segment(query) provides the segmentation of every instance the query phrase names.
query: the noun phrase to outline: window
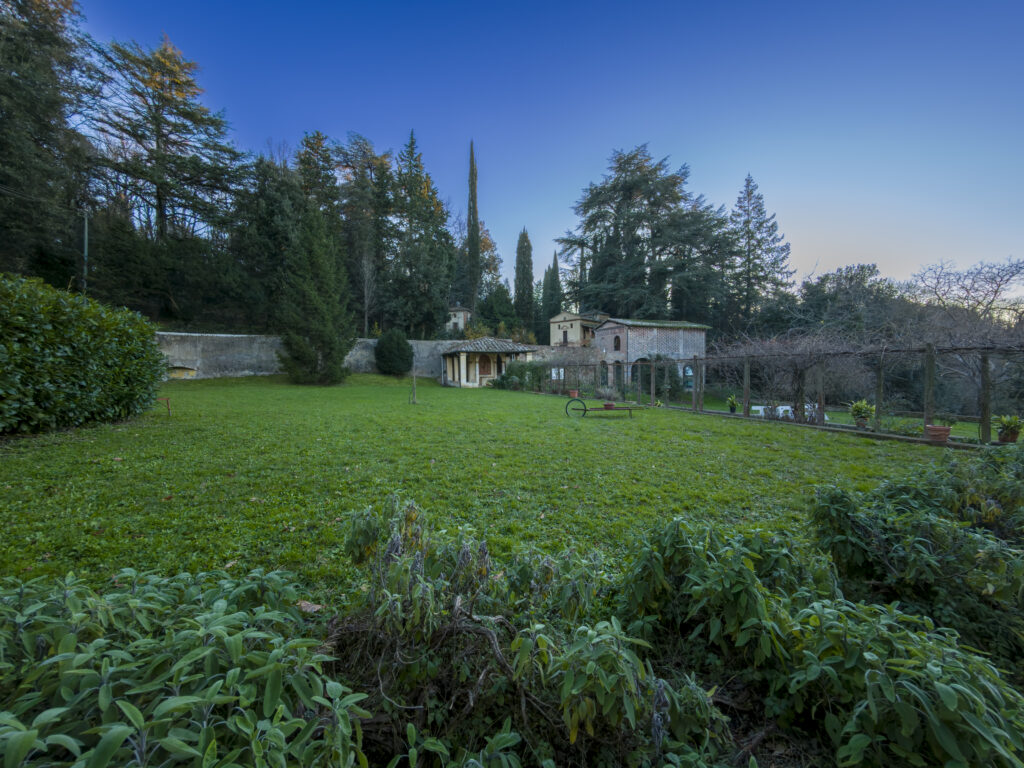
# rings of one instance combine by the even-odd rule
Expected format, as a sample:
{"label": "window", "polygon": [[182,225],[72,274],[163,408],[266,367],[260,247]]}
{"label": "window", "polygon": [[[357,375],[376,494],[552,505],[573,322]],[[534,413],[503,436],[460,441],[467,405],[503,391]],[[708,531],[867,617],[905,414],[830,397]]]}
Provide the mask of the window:
{"label": "window", "polygon": [[613,347],[614,351],[621,351],[621,337],[617,335],[614,338]]}
{"label": "window", "polygon": [[565,376],[564,368],[551,368],[551,378],[553,381],[564,380]]}

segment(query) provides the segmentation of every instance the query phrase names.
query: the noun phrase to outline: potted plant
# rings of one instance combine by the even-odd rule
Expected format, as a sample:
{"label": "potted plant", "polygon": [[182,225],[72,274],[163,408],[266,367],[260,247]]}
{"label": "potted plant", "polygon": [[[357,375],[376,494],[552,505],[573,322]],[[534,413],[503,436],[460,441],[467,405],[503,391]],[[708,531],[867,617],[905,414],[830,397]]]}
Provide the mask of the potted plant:
{"label": "potted plant", "polygon": [[571,389],[567,392],[569,392],[569,396],[572,398],[578,398],[579,394],[579,390],[577,389]]}
{"label": "potted plant", "polygon": [[994,421],[997,428],[998,440],[1001,443],[1015,443],[1018,439],[1020,430],[1022,425],[1022,421],[1020,417],[1015,415],[1004,415],[996,417]]}
{"label": "potted plant", "polygon": [[866,429],[868,421],[875,416],[875,406],[868,403],[865,399],[850,403],[850,413],[854,420],[857,427],[861,429]]}
{"label": "potted plant", "polygon": [[925,435],[929,441],[937,443],[943,443],[947,442],[951,432],[952,427],[956,424],[957,420],[955,417],[949,414],[939,416],[936,420],[940,423],[938,424],[926,424],[924,428]]}
{"label": "potted plant", "polygon": [[736,396],[734,394],[730,394],[726,401],[729,409],[730,413],[734,413],[737,411],[738,403]]}

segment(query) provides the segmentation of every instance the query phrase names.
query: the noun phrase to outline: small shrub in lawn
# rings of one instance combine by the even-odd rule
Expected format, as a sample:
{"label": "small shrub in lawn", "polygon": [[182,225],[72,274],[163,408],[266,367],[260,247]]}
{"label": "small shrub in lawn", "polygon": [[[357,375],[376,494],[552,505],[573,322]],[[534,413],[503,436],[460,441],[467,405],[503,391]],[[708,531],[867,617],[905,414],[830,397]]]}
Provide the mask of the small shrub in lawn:
{"label": "small shrub in lawn", "polygon": [[111,308],[82,296],[54,289],[37,279],[0,275],[0,433],[33,432],[100,421],[115,421],[138,414],[151,405],[166,371],[166,363],[155,342],[155,327],[135,312]]}
{"label": "small shrub in lawn", "polygon": [[400,376],[412,370],[414,352],[405,335],[400,329],[393,328],[384,332],[379,338],[375,347],[375,359],[377,367],[382,374]]}

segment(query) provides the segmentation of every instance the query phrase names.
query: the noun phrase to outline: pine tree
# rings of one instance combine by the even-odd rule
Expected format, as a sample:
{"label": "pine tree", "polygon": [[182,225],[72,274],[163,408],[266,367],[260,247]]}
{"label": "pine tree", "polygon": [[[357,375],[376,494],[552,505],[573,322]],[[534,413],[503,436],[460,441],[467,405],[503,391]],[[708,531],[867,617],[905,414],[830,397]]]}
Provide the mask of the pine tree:
{"label": "pine tree", "polygon": [[339,163],[345,174],[345,180],[341,187],[343,226],[347,256],[347,269],[350,277],[354,303],[362,317],[362,332],[365,337],[369,335],[371,316],[378,316],[384,289],[385,271],[389,254],[393,251],[394,234],[390,219],[393,203],[393,178],[390,153],[376,154],[372,142],[354,133],[346,145],[338,150]]}
{"label": "pine tree", "polygon": [[253,164],[247,185],[238,193],[228,245],[232,263],[241,272],[231,291],[248,329],[266,332],[273,329],[274,309],[279,303],[284,272],[288,262],[297,246],[305,203],[297,172],[261,156]]}
{"label": "pine tree", "polygon": [[89,143],[68,124],[72,114],[82,114],[97,88],[98,74],[87,58],[88,37],[80,31],[77,6],[69,0],[11,0],[0,4],[0,271],[23,272],[39,275],[63,288],[78,271],[78,249],[83,220],[78,211],[85,202],[85,177]]}
{"label": "pine tree", "polygon": [[563,303],[563,298],[557,254],[553,258],[553,263],[545,272],[543,284],[541,309],[543,325],[540,329],[542,333],[537,336],[544,344],[551,344],[549,320],[562,311]]}
{"label": "pine tree", "polygon": [[325,215],[312,200],[304,203],[297,246],[291,253],[286,266],[277,322],[282,331],[281,335],[284,352],[280,356],[282,366],[294,383],[327,385],[340,383],[347,374],[344,361],[355,340],[354,325],[347,306],[348,282],[334,243],[328,231]]}
{"label": "pine tree", "polygon": [[516,252],[515,275],[515,293],[514,302],[516,319],[522,329],[529,330],[533,328],[534,314],[532,246],[525,227],[519,235]]}
{"label": "pine tree", "polygon": [[487,295],[480,301],[478,309],[478,319],[498,333],[497,329],[500,325],[507,331],[516,324],[518,320],[514,306],[511,293],[507,281],[499,281]]}
{"label": "pine tree", "polygon": [[409,140],[399,155],[395,177],[394,209],[396,251],[389,268],[386,303],[388,323],[402,329],[412,338],[427,338],[443,325],[448,309],[447,295],[454,265],[455,248],[447,227],[448,215],[430,176],[426,171],[412,131]]}
{"label": "pine tree", "polygon": [[574,208],[580,222],[575,232],[559,240],[567,253],[577,254],[577,269],[580,276],[577,299],[582,309],[602,308],[616,316],[662,318],[667,314],[670,261],[678,230],[677,220],[683,206],[695,202],[685,188],[689,172],[686,165],[671,173],[666,160],[654,162],[644,145],[629,152],[614,152],[608,174],[600,184],[591,184]]}
{"label": "pine tree", "polygon": [[227,141],[227,122],[222,114],[212,112],[198,101],[202,90],[195,80],[199,65],[189,60],[165,37],[159,48],[146,51],[136,43],[125,44],[113,43],[103,54],[111,78],[104,109],[98,114],[97,127],[111,149],[103,163],[116,178],[113,182],[132,202],[135,221],[157,241],[165,241],[172,232],[176,236],[204,234],[207,228],[217,224],[224,212],[225,197],[232,191],[239,154]]}
{"label": "pine tree", "polygon": [[758,191],[758,186],[748,173],[730,218],[739,249],[734,279],[740,317],[748,325],[763,301],[784,291],[790,284],[794,270],[789,269],[788,261],[790,246],[779,233],[775,215],[767,216],[763,197]]}

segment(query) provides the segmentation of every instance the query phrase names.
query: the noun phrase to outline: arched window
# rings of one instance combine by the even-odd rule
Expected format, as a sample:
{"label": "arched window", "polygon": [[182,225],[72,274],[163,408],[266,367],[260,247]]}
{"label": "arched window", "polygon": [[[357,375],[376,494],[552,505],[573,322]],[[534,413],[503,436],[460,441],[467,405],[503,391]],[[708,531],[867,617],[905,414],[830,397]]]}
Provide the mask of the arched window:
{"label": "arched window", "polygon": [[614,338],[613,347],[614,351],[621,351],[621,337],[617,335]]}

